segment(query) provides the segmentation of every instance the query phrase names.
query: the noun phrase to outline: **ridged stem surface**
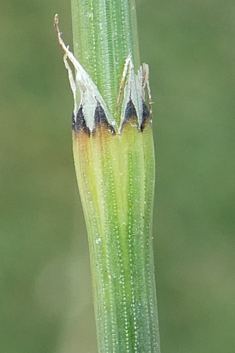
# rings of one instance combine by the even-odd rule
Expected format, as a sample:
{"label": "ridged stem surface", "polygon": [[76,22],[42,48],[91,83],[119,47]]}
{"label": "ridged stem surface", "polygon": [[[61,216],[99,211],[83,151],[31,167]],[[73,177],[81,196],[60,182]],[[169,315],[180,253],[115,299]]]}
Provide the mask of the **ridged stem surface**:
{"label": "ridged stem surface", "polygon": [[112,135],[106,127],[101,126],[94,135],[89,136],[83,131],[74,134],[74,152],[76,169],[89,237],[90,252],[94,300],[97,328],[99,353],[131,353],[135,352],[144,353],[160,352],[159,341],[155,284],[153,263],[151,229],[154,180],[154,161],[152,135],[151,127],[149,125],[142,133],[128,123],[124,127],[121,135]]}

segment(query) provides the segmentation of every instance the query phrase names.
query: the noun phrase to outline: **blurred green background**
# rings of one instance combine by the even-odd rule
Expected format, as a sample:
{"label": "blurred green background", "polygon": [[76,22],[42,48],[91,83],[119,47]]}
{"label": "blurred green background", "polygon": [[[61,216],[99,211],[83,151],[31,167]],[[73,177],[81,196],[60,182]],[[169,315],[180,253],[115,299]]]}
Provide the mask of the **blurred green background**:
{"label": "blurred green background", "polygon": [[[154,241],[162,353],[235,353],[235,169],[234,162],[235,140],[235,4],[234,0],[137,0],[140,47],[142,60],[150,64],[151,84],[154,103],[154,127],[157,168],[156,197],[154,216]],[[53,15],[58,12],[65,42],[72,44],[70,13],[70,1],[1,0],[0,23],[0,102],[1,118],[0,143],[0,353],[96,353],[96,344],[89,269],[88,247],[82,211],[79,201],[72,158],[70,120],[73,103],[66,72],[62,62],[62,52],[57,43],[53,27]]]}

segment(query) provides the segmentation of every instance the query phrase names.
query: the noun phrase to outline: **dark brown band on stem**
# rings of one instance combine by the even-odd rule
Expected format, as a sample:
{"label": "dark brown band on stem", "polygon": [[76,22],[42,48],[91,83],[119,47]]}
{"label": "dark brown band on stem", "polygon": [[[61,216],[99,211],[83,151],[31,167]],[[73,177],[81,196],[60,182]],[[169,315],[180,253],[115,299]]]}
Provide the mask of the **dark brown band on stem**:
{"label": "dark brown band on stem", "polygon": [[[107,128],[112,134],[116,134],[114,127],[109,123],[103,108],[98,101],[97,106],[95,110],[95,114],[94,119],[95,123],[95,127],[92,132],[94,136],[97,128],[102,126]],[[72,130],[77,133],[82,130],[90,137],[91,132],[89,128],[87,127],[83,112],[83,108],[81,104],[75,120],[74,112],[72,115]],[[125,115],[121,130],[125,124],[131,120],[137,124],[138,120],[137,116],[136,109],[131,99],[130,99],[126,106]],[[147,106],[143,100],[142,102],[142,121],[139,130],[142,131],[144,130],[146,123],[150,116],[149,110]]]}

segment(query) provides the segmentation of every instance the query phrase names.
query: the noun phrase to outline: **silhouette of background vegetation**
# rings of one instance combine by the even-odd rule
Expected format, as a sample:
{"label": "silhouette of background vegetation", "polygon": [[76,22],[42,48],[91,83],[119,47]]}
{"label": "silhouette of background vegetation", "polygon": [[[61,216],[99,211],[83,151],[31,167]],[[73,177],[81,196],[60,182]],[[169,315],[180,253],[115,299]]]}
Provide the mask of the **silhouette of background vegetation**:
{"label": "silhouette of background vegetation", "polygon": [[[163,353],[234,353],[235,298],[235,226],[234,222],[235,204],[234,161],[235,141],[234,137],[235,125],[234,73],[235,69],[234,25],[235,1],[204,0],[188,1],[138,0],[137,4],[141,58],[150,65],[152,91],[154,99],[154,126],[157,168],[156,200],[154,218],[154,234],[160,327]],[[0,189],[0,235],[0,339],[1,353],[59,353],[96,352],[87,242],[83,217],[79,201],[72,156],[70,120],[73,104],[66,71],[62,62],[62,52],[57,42],[53,27],[54,13],[59,12],[64,41],[72,44],[69,1],[2,0],[0,16],[1,38],[0,67],[1,124],[0,135],[0,162],[1,166]]]}

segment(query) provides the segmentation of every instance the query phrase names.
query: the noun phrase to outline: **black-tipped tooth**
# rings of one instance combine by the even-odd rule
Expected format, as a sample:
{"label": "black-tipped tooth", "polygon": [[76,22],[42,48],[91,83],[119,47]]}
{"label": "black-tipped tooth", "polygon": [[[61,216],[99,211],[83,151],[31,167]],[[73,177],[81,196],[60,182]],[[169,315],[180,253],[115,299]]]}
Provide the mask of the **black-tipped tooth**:
{"label": "black-tipped tooth", "polygon": [[125,115],[123,123],[127,122],[132,118],[136,119],[137,121],[137,115],[135,107],[131,99],[130,99],[128,103],[127,104],[125,112]]}
{"label": "black-tipped tooth", "polygon": [[142,131],[144,130],[146,121],[149,117],[150,115],[149,110],[147,106],[143,100],[142,105],[142,120],[140,128],[141,132]]}
{"label": "black-tipped tooth", "polygon": [[87,127],[86,122],[84,117],[83,112],[82,106],[81,105],[77,113],[76,120],[74,114],[72,114],[72,130],[76,132],[80,132],[78,131],[83,130],[89,137],[90,135],[90,129]]}
{"label": "black-tipped tooth", "polygon": [[[131,119],[135,119],[137,123],[138,121],[136,109],[131,99],[130,99],[126,107],[124,120],[122,126]],[[143,100],[142,103],[142,116],[141,123],[139,127],[140,131],[143,131],[145,127],[146,120],[148,119],[150,115],[149,110],[147,106]]]}
{"label": "black-tipped tooth", "polygon": [[136,125],[138,120],[137,117],[137,115],[135,107],[131,99],[130,99],[126,106],[124,119],[121,126],[121,131],[123,127],[127,122],[128,122],[133,119],[136,120]]}
{"label": "black-tipped tooth", "polygon": [[[107,127],[113,135],[114,133],[115,135],[115,131],[113,126],[109,123],[103,108],[102,107],[98,101],[95,111],[95,128],[96,128],[103,125]],[[94,132],[95,134],[95,131]]]}

